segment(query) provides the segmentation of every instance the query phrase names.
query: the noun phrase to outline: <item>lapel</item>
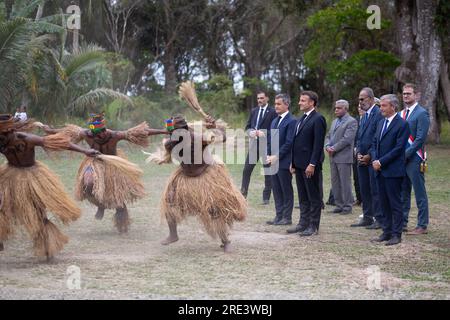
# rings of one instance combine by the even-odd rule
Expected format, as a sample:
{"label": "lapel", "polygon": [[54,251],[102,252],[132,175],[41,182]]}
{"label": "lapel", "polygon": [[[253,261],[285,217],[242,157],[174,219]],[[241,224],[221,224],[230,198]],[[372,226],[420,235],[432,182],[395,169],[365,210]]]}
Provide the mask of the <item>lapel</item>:
{"label": "lapel", "polygon": [[414,115],[414,117],[420,112],[419,107],[420,109],[420,105],[418,103],[417,105],[414,109],[410,114],[407,121],[409,120],[413,120],[412,118]]}
{"label": "lapel", "polygon": [[[303,122],[298,130],[298,132],[296,136],[300,133],[306,124],[307,123],[315,116],[316,112],[316,110],[313,110],[307,117]],[[296,128],[298,125],[297,123],[297,125]],[[299,121],[301,121],[300,119]]]}
{"label": "lapel", "polygon": [[343,127],[348,120],[349,116],[347,113],[346,115],[342,117],[340,122],[339,124],[338,117],[335,121],[334,129],[333,130],[333,134],[336,134],[336,132],[339,128]]}
{"label": "lapel", "polygon": [[361,136],[362,136],[368,127],[371,122],[375,117],[375,113],[378,108],[376,105],[372,110],[367,120],[362,129]]}
{"label": "lapel", "polygon": [[291,118],[291,116],[290,111],[283,119],[280,125],[279,126],[280,130],[283,126],[283,128],[286,127],[286,126]]}
{"label": "lapel", "polygon": [[[399,116],[397,113],[396,115],[393,119],[391,123],[389,125],[386,131],[381,138],[381,141],[385,136],[386,138],[386,136],[392,128],[396,125],[397,121],[399,121]],[[383,125],[384,127],[384,123],[386,119],[384,119],[383,121]]]}

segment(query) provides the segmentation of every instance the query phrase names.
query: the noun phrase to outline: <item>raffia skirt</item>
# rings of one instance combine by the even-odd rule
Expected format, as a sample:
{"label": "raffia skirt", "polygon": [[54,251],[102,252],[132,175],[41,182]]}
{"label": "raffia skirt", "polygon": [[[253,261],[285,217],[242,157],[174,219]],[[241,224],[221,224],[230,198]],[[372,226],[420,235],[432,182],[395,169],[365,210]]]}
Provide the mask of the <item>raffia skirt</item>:
{"label": "raffia skirt", "polygon": [[[141,169],[136,165],[120,157],[102,155],[97,158],[86,157],[81,164],[78,172],[75,193],[75,198],[81,202],[86,199],[95,205],[100,205],[107,209],[112,209],[123,208],[126,203],[131,203],[146,196],[144,186],[141,180],[143,173]],[[84,180],[84,176],[86,172],[91,172],[94,178],[92,191],[88,193]]]}
{"label": "raffia skirt", "polygon": [[56,219],[66,225],[80,217],[81,211],[64,190],[63,186],[58,177],[53,173],[42,163],[37,162],[34,166],[26,168],[18,168],[7,164],[0,166],[0,241],[7,240],[13,233],[16,226],[22,225],[34,241],[34,250],[36,255],[42,257],[51,257],[63,249],[64,245],[68,242],[68,238],[47,218],[46,211],[50,211]]}
{"label": "raffia skirt", "polygon": [[184,175],[180,166],[169,179],[163,194],[161,204],[161,212],[162,218],[171,221],[181,222],[188,216],[196,216],[200,221],[209,235],[214,238],[227,234],[234,221],[241,221],[245,220],[247,213],[247,204],[245,199],[234,184],[226,168],[223,164],[215,164],[209,166],[204,173],[196,177],[191,177]]}

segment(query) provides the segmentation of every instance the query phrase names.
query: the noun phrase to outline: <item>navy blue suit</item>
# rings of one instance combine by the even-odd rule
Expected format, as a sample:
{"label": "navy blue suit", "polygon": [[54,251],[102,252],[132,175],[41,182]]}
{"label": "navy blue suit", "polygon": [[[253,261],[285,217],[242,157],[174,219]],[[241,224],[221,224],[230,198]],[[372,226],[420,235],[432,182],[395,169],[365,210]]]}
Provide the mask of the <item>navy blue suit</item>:
{"label": "navy blue suit", "polygon": [[294,197],[292,183],[292,175],[290,171],[292,148],[296,125],[297,121],[289,112],[279,124],[279,116],[272,121],[270,138],[268,142],[268,155],[277,155],[278,159],[277,163],[271,167],[274,171],[272,176],[272,187],[275,203],[276,214],[275,221],[278,222],[284,219],[290,222],[292,221],[292,214],[294,201]]}
{"label": "navy blue suit", "polygon": [[[311,228],[319,229],[322,206],[323,202],[322,169],[322,164],[324,160],[324,144],[327,126],[325,118],[314,109],[305,120],[300,119],[296,124],[296,133],[294,139],[292,153],[292,167],[296,169],[296,179],[298,192],[300,203],[300,217],[299,226],[303,228]],[[306,178],[305,171],[309,164],[315,165],[315,174],[310,178]]]}
{"label": "navy blue suit", "polygon": [[410,132],[408,124],[397,113],[391,123],[382,136],[382,132],[385,122],[384,120],[379,122],[373,140],[371,152],[372,160],[378,160],[381,164],[381,170],[376,172],[380,199],[383,216],[383,230],[386,235],[401,237],[403,226],[403,219],[401,193],[401,189],[403,180],[406,175],[405,162],[405,155],[406,145]]}
{"label": "navy blue suit", "polygon": [[[257,162],[261,159],[263,163],[265,163],[267,147],[267,140],[270,139],[266,134],[267,138],[258,138],[256,139],[250,138],[249,147],[249,152],[247,156],[243,172],[241,190],[242,194],[246,197],[248,193],[251,175]],[[257,129],[270,131],[270,127],[272,122],[278,115],[273,107],[268,106],[258,126],[257,123],[260,107],[253,108],[249,117],[245,128],[246,132]],[[271,175],[265,175],[265,186],[263,192],[263,201],[269,201],[272,187],[271,186]],[[262,150],[260,150],[259,144],[264,146]]]}
{"label": "navy blue suit", "polygon": [[[371,165],[366,166],[364,165],[358,165],[358,175],[362,201],[363,214],[365,219],[371,219],[375,218],[379,223],[382,217],[378,192],[377,182],[374,171]],[[374,135],[376,131],[379,121],[383,119],[378,106],[375,105],[371,111],[369,118],[361,126],[358,131],[356,145],[357,153],[364,155],[369,155],[372,144]]]}
{"label": "navy blue suit", "polygon": [[[417,227],[427,229],[429,221],[429,212],[428,199],[426,190],[424,173],[420,172],[420,165],[423,160],[422,158],[425,152],[424,147],[430,124],[429,114],[427,110],[419,105],[417,105],[406,120],[410,128],[411,135],[414,140],[412,144],[407,143],[406,154],[406,169],[407,175],[404,180],[402,189],[404,228],[408,223],[411,204],[411,192],[413,186],[415,195],[418,212]],[[406,117],[406,112],[399,113],[402,117]],[[422,157],[417,154],[418,150]]]}

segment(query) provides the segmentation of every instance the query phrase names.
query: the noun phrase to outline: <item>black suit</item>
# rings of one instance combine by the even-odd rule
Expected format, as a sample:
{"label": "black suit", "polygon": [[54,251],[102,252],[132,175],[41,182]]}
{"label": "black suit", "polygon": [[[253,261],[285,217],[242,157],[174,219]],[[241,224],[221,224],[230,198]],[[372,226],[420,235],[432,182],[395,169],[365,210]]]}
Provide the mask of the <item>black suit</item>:
{"label": "black suit", "polygon": [[[297,123],[296,128],[296,134],[294,139],[292,155],[292,167],[296,169],[296,178],[298,193],[300,201],[300,218],[299,225],[303,228],[310,228],[319,229],[323,199],[322,184],[322,164],[324,160],[324,144],[327,126],[325,118],[321,114],[314,110],[305,119],[301,118]],[[315,165],[315,174],[310,178],[306,178],[305,171],[310,164]]]}
{"label": "black suit", "polygon": [[[266,138],[250,138],[249,147],[249,153],[247,156],[244,168],[241,189],[242,194],[246,197],[247,195],[250,182],[250,177],[257,162],[262,158],[264,163],[266,162],[267,150],[267,140],[269,138],[270,129],[272,121],[278,116],[273,107],[268,106],[265,111],[262,118],[259,122],[259,126],[257,126],[257,121],[260,109],[260,107],[257,107],[252,110],[245,129],[246,131],[258,129],[259,130],[266,130]],[[271,175],[265,175],[265,187],[263,193],[263,201],[269,201],[272,187],[271,184]]]}

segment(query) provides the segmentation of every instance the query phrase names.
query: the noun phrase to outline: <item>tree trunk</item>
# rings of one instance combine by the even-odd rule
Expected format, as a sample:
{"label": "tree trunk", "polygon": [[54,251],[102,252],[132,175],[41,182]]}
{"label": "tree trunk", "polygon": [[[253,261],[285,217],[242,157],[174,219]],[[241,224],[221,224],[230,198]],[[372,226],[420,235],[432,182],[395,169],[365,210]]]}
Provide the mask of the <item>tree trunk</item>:
{"label": "tree trunk", "polygon": [[397,0],[396,4],[398,17],[397,22],[397,36],[398,46],[402,64],[396,71],[397,80],[402,84],[409,82],[416,83],[421,93],[420,103],[428,109],[430,116],[430,128],[427,140],[431,143],[440,143],[439,130],[439,126],[437,116],[437,100],[439,93],[439,80],[441,75],[442,49],[442,43],[435,26],[434,19],[437,7],[437,2],[433,0],[418,0],[414,1],[404,0]]}
{"label": "tree trunk", "polygon": [[437,1],[431,0],[416,0],[417,10],[417,16],[418,24],[416,43],[419,50],[419,59],[417,65],[418,84],[421,89],[421,104],[429,108],[430,120],[430,128],[428,137],[428,141],[432,143],[440,143],[440,138],[439,127],[437,119],[437,101],[439,92],[439,81],[441,73],[442,51],[442,45],[441,40],[437,32],[434,20],[437,7]]}
{"label": "tree trunk", "polygon": [[165,92],[169,94],[176,94],[177,88],[177,73],[175,63],[175,56],[174,49],[172,44],[170,44],[166,47],[166,51],[164,54],[163,59],[165,79]]}

